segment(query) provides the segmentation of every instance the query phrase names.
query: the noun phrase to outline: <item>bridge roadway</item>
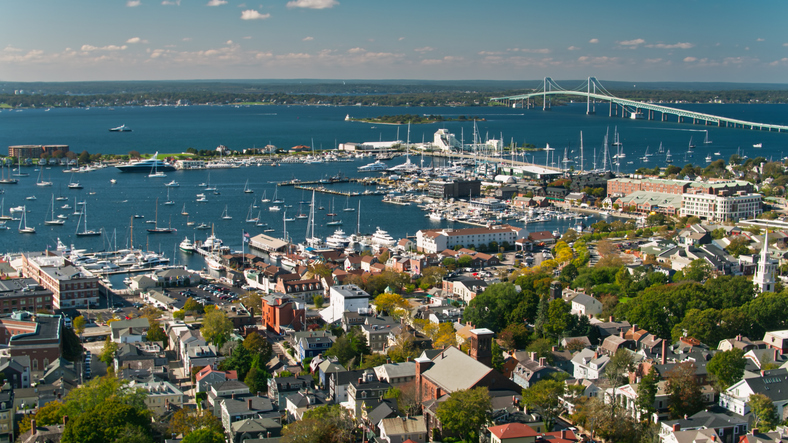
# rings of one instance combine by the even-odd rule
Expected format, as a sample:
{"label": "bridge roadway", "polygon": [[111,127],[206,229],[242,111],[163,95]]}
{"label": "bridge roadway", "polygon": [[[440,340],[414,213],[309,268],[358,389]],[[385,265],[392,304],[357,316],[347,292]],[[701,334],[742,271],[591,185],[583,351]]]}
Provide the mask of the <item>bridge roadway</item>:
{"label": "bridge roadway", "polygon": [[692,119],[694,124],[700,121],[707,125],[716,124],[721,127],[737,127],[771,131],[775,130],[779,132],[788,131],[788,126],[753,122],[685,110],[649,103],[642,102],[589,92],[562,90],[552,91],[552,90],[512,96],[491,98],[490,101],[506,102],[517,101],[522,101],[537,97],[544,97],[548,95],[564,95],[585,97],[590,103],[591,99],[611,102],[611,116],[613,115],[612,104],[622,107],[622,118],[628,113],[632,116],[643,115],[638,112],[644,110],[648,111],[648,119],[652,121],[654,112],[660,112],[662,116],[662,121],[667,121],[667,115],[674,115],[678,117],[678,121],[682,122],[687,118]]}

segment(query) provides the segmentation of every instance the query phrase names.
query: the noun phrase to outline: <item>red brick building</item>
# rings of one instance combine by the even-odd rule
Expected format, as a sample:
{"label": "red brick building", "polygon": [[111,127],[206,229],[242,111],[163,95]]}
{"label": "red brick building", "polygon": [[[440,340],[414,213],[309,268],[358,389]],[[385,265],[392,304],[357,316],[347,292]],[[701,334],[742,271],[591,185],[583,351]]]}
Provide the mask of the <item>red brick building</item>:
{"label": "red brick building", "polygon": [[25,276],[35,280],[46,289],[52,292],[52,305],[54,309],[62,309],[76,307],[86,307],[90,304],[99,304],[99,281],[98,277],[84,274],[63,257],[48,251],[43,253],[26,253],[22,255],[23,264],[22,271]]}
{"label": "red brick building", "polygon": [[61,331],[63,326],[62,317],[58,315],[34,314],[27,312],[19,311],[7,316],[0,316],[0,342],[8,344],[9,352],[12,357],[23,356],[29,356],[31,364],[31,372],[41,371],[52,362],[62,355]]}
{"label": "red brick building", "polygon": [[262,311],[261,311],[263,327],[276,333],[281,334],[287,329],[298,332],[304,329],[306,324],[306,310],[304,305],[300,305],[292,298],[283,294],[277,294],[275,293],[262,298]]}

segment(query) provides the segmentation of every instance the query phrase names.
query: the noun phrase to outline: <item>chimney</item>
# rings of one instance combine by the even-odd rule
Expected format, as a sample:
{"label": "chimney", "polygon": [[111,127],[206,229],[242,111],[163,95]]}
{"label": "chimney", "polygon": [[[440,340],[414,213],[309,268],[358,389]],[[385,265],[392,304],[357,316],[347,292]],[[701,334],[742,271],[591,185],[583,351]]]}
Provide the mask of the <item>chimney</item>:
{"label": "chimney", "polygon": [[779,350],[775,348],[773,352],[773,362],[777,363],[778,360],[780,355],[780,351]]}
{"label": "chimney", "polygon": [[556,352],[558,349],[558,347],[556,346],[552,346],[551,350],[554,352]]}
{"label": "chimney", "polygon": [[637,324],[633,324],[631,329],[633,334],[637,331]]}
{"label": "chimney", "polygon": [[66,426],[69,420],[69,419],[68,415],[64,415],[62,420],[64,428]]}
{"label": "chimney", "polygon": [[358,380],[358,384],[360,384],[358,385],[363,384],[363,377],[359,377]]}
{"label": "chimney", "polygon": [[662,342],[662,349],[661,360],[661,364],[664,365],[666,364],[666,359],[667,343],[666,339],[663,339]]}
{"label": "chimney", "polygon": [[622,329],[619,334],[620,336],[620,338],[624,338],[625,333],[626,332]]}
{"label": "chimney", "polygon": [[530,360],[535,361],[537,360],[537,354],[536,352],[532,352],[529,354]]}
{"label": "chimney", "polygon": [[247,406],[248,410],[252,410],[252,398],[248,398],[247,401]]}
{"label": "chimney", "polygon": [[612,322],[614,321],[614,317],[612,315],[610,316],[609,317],[609,322],[613,323]]}
{"label": "chimney", "polygon": [[235,397],[235,393],[232,393],[231,395],[231,399],[233,399],[234,401]]}
{"label": "chimney", "polygon": [[674,423],[672,427],[673,432],[679,432],[681,429],[680,424],[678,423]]}
{"label": "chimney", "polygon": [[759,428],[752,428],[752,435],[755,435],[759,434]]}
{"label": "chimney", "polygon": [[538,361],[539,366],[546,366],[546,358],[544,357],[540,357]]}
{"label": "chimney", "polygon": [[407,357],[406,358],[406,362],[410,362],[410,356],[409,356]]}
{"label": "chimney", "polygon": [[766,371],[765,370],[761,370],[760,373],[760,374],[763,378],[766,374],[765,375]]}
{"label": "chimney", "polygon": [[35,435],[37,432],[37,428],[36,421],[35,419],[31,419],[31,435]]}

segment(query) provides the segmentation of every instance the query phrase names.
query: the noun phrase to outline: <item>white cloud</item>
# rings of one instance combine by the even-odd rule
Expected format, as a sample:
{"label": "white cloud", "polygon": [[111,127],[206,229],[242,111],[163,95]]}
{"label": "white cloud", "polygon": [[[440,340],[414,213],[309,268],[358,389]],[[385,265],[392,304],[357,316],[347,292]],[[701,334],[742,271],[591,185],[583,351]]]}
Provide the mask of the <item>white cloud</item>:
{"label": "white cloud", "polygon": [[233,41],[231,40],[229,40],[224,44],[228,45],[232,45],[233,43]]}
{"label": "white cloud", "polygon": [[423,47],[414,49],[415,52],[423,53],[425,52],[429,52],[434,50],[434,48],[427,46]]}
{"label": "white cloud", "polygon": [[571,46],[567,48],[568,50],[572,51],[581,49],[580,47],[572,46]]}
{"label": "white cloud", "polygon": [[219,6],[229,3],[225,0],[210,0],[207,4],[206,6],[210,6],[212,7]]}
{"label": "white cloud", "polygon": [[363,48],[359,47],[354,47],[356,48],[352,48],[347,51],[349,53],[362,53],[367,51]]}
{"label": "white cloud", "polygon": [[109,45],[101,47],[97,47],[92,45],[82,45],[81,50],[86,52],[95,51],[112,51],[123,50],[128,49],[126,45],[119,46],[113,45]]}
{"label": "white cloud", "polygon": [[502,52],[494,51],[482,51],[478,52],[478,55],[489,56],[497,56],[502,55]]}
{"label": "white cloud", "polygon": [[756,41],[758,42],[762,42],[766,40],[763,38],[757,38]]}
{"label": "white cloud", "polygon": [[697,61],[697,58],[695,57],[688,56],[683,59],[683,61],[689,63]]}
{"label": "white cloud", "polygon": [[647,63],[660,63],[664,60],[661,58],[656,58],[650,59],[652,58],[646,58],[644,61]]}
{"label": "white cloud", "polygon": [[248,40],[252,39],[252,36],[244,36],[243,39]]}
{"label": "white cloud", "polygon": [[[405,37],[400,37],[399,36],[398,41],[402,41],[405,40]],[[786,43],[786,46],[788,46],[788,43]]]}
{"label": "white cloud", "polygon": [[255,10],[246,10],[242,12],[241,19],[244,20],[262,20],[270,18],[270,13],[262,14]]}
{"label": "white cloud", "polygon": [[624,46],[630,46],[635,47],[644,43],[646,43],[644,39],[639,38],[637,39],[627,40],[618,42],[619,45]]}
{"label": "white cloud", "polygon": [[311,36],[308,36],[304,38],[303,37],[302,41],[312,41],[315,39]]}
{"label": "white cloud", "polygon": [[589,43],[594,44],[598,43],[600,41],[596,38],[593,38],[589,40]]}
{"label": "white cloud", "polygon": [[132,37],[134,38],[129,38],[126,42],[126,43],[131,44],[144,43],[148,43],[148,41],[146,40],[144,40],[139,37]]}
{"label": "white cloud", "polygon": [[675,44],[650,44],[645,46],[650,48],[669,49],[689,49],[694,47],[695,45],[691,43],[685,42],[679,42]]}
{"label": "white cloud", "polygon": [[192,41],[192,38],[190,37],[185,37],[181,40],[185,42]]}
{"label": "white cloud", "polygon": [[783,43],[783,45],[781,46],[788,47],[788,41],[787,43]]}
{"label": "white cloud", "polygon": [[335,0],[292,0],[285,5],[289,8],[297,8],[320,9],[327,9],[339,5],[339,2]]}
{"label": "white cloud", "polygon": [[507,51],[514,52],[532,53],[545,54],[550,53],[550,50],[545,48],[536,49],[522,48],[507,48]]}
{"label": "white cloud", "polygon": [[161,4],[164,5],[169,5],[180,6],[180,1],[182,0],[163,0]]}
{"label": "white cloud", "polygon": [[126,4],[127,7],[136,7],[141,5],[141,1],[139,0],[128,0]]}

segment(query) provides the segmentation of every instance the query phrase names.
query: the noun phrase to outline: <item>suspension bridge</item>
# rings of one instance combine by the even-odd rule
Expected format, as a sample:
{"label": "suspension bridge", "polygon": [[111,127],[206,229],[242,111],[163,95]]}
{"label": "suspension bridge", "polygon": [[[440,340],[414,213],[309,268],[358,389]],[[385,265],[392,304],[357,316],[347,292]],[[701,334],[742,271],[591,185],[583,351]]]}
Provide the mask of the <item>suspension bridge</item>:
{"label": "suspension bridge", "polygon": [[620,98],[613,95],[594,77],[588,77],[587,81],[571,91],[559,86],[551,77],[545,77],[542,86],[530,93],[505,97],[496,97],[489,100],[509,105],[527,107],[534,107],[530,99],[541,98],[543,110],[551,108],[548,96],[572,96],[585,97],[587,104],[586,114],[595,114],[596,101],[609,103],[609,117],[618,116],[623,118],[655,120],[668,121],[670,117],[675,117],[679,123],[691,122],[692,124],[713,125],[720,127],[742,128],[754,130],[783,132],[788,130],[788,126],[754,122],[702,113],[650,103]]}

